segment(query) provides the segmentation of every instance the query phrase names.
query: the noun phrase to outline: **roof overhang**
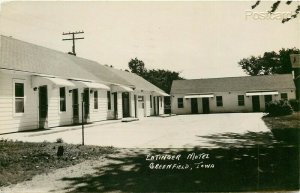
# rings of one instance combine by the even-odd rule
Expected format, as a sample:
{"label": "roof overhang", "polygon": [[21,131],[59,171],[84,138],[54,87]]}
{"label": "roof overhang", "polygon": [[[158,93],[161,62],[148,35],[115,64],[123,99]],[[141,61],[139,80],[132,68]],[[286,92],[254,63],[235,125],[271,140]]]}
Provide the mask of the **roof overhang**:
{"label": "roof overhang", "polygon": [[133,89],[127,86],[121,85],[112,85],[112,92],[133,92]]}
{"label": "roof overhang", "polygon": [[71,87],[75,87],[75,84],[68,80],[60,78],[55,77],[39,76],[34,76],[34,79],[35,85],[39,85],[38,82],[39,79],[43,79],[51,82],[55,85],[58,86]]}
{"label": "roof overhang", "polygon": [[73,80],[72,82],[77,85],[77,86],[86,88],[97,89],[110,90],[110,87],[104,84],[94,82],[78,81]]}
{"label": "roof overhang", "polygon": [[212,98],[215,96],[212,94],[195,94],[191,95],[185,95],[184,98]]}
{"label": "roof overhang", "polygon": [[269,95],[278,95],[279,94],[278,91],[260,91],[256,92],[246,92],[246,96],[254,96]]}
{"label": "roof overhang", "polygon": [[153,95],[158,96],[171,96],[166,93],[161,91],[153,91],[153,93],[152,91]]}

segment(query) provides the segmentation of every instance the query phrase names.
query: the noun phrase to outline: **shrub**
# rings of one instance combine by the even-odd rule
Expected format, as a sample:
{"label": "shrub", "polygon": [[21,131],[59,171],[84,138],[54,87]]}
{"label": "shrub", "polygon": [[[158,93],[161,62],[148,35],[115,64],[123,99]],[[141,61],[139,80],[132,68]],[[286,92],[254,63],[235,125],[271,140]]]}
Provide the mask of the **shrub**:
{"label": "shrub", "polygon": [[268,116],[278,116],[289,115],[293,113],[293,110],[291,106],[288,101],[284,100],[280,100],[278,101],[272,101],[267,104],[265,112],[268,113]]}
{"label": "shrub", "polygon": [[300,103],[299,100],[294,99],[290,99],[289,102],[294,111],[299,111],[300,107]]}
{"label": "shrub", "polygon": [[57,138],[56,141],[56,143],[63,143],[64,142],[62,138]]}

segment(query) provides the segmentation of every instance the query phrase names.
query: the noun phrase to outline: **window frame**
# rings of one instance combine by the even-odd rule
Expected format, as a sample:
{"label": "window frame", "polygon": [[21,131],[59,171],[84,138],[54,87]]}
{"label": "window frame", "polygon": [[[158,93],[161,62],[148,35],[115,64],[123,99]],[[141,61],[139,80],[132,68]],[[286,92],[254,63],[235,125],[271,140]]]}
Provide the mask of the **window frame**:
{"label": "window frame", "polygon": [[[221,96],[216,96],[216,106],[219,107],[223,107],[223,97]],[[218,99],[219,97],[221,100],[220,102]]]}
{"label": "window frame", "polygon": [[[184,102],[183,98],[177,98],[177,108],[184,108]],[[181,102],[178,100],[182,100],[182,102]]]}
{"label": "window frame", "polygon": [[[280,93],[280,99],[283,100],[288,100],[288,93]],[[282,95],[286,95],[286,98],[283,98]]]}
{"label": "window frame", "polygon": [[[238,106],[245,106],[245,96],[243,95],[238,95],[238,102]],[[240,97],[242,97],[242,100],[239,98]],[[240,103],[241,102],[243,103]]]}
{"label": "window frame", "polygon": [[98,92],[96,89],[93,94],[94,100],[94,108],[96,111],[99,107],[98,100],[99,97]]}
{"label": "window frame", "polygon": [[111,110],[111,91],[107,91],[107,109],[110,110]]}
{"label": "window frame", "polygon": [[[66,87],[59,87],[59,112],[63,113],[67,111],[67,109],[66,104],[67,106],[66,97]],[[63,97],[64,101],[63,99],[64,103],[64,109],[62,109],[62,103],[61,105],[62,100],[61,93],[61,89],[64,89],[64,96]]]}
{"label": "window frame", "polygon": [[[13,91],[13,106],[12,104],[13,108],[13,116],[23,116],[25,114],[26,110],[25,111],[26,97],[26,87],[25,80],[21,79],[13,79],[13,83],[12,87]],[[16,112],[16,98],[23,98],[23,112]],[[16,93],[15,86],[17,84],[23,84],[23,97],[16,97]]]}

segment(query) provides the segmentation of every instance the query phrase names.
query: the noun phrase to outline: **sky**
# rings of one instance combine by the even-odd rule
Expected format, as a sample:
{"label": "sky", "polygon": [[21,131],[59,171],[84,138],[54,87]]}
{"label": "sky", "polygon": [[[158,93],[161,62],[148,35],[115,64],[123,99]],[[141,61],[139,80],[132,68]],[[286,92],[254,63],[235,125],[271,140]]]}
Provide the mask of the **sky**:
{"label": "sky", "polygon": [[[277,51],[283,48],[299,48],[300,42],[299,28],[300,21],[299,17],[283,25],[278,18],[272,19],[265,17],[258,18],[258,13],[264,13],[271,8],[271,2],[263,2],[254,10],[250,10],[255,1],[210,1],[188,2],[120,2],[94,1],[89,2],[67,1],[63,2],[55,1],[13,1],[1,3],[0,15],[0,34],[67,53],[71,50],[72,45],[71,41],[61,41],[68,36],[62,36],[62,32],[85,31],[77,36],[85,39],[76,41],[76,52],[78,57],[94,60],[102,64],[112,65],[118,69],[128,69],[129,60],[136,57],[144,62],[147,69],[165,69],[180,72],[183,77],[187,79],[225,77],[242,76],[246,75],[237,64],[243,58],[261,55],[267,51]],[[294,2],[289,6],[284,4],[280,6],[276,13],[278,17],[295,10],[298,2]]]}

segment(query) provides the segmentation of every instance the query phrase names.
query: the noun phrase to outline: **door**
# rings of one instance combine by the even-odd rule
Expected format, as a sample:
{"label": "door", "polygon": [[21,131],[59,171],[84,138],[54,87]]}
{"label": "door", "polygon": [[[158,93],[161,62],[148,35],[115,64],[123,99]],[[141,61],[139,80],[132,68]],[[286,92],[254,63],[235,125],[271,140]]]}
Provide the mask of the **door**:
{"label": "door", "polygon": [[252,100],[253,112],[260,112],[260,103],[259,96],[252,96]]}
{"label": "door", "polygon": [[48,99],[47,90],[47,86],[40,86],[39,89],[39,128],[46,128],[48,127],[48,123],[47,119],[48,115]]}
{"label": "door", "polygon": [[194,114],[198,114],[198,105],[197,98],[191,98],[191,113]]}
{"label": "door", "polygon": [[89,105],[90,107],[89,100],[89,89],[87,88],[85,89],[84,90],[83,100],[84,104],[84,118],[85,122],[88,122],[89,116]]}
{"label": "door", "polygon": [[123,92],[122,95],[122,104],[123,114],[123,118],[129,117],[130,116],[129,105],[129,92]]}
{"label": "door", "polygon": [[73,123],[75,124],[79,123],[79,109],[78,94],[78,89],[73,89],[72,94],[72,100],[73,116]]}
{"label": "door", "polygon": [[114,100],[114,118],[117,119],[118,119],[118,105],[117,98],[118,100],[117,93],[116,91],[115,93],[113,93],[114,98],[113,96]]}
{"label": "door", "polygon": [[159,101],[159,97],[157,97],[157,115],[161,114],[159,112],[159,104],[160,106]]}
{"label": "door", "polygon": [[154,115],[157,115],[156,104],[156,97],[153,97],[153,105],[154,111]]}
{"label": "door", "polygon": [[205,114],[209,114],[210,113],[209,102],[209,98],[202,98],[203,112]]}
{"label": "door", "polygon": [[267,104],[272,101],[272,95],[266,95],[264,96],[265,102],[265,108],[267,108]]}
{"label": "door", "polygon": [[137,118],[137,97],[138,96],[134,95],[134,99],[135,111],[135,118]]}

